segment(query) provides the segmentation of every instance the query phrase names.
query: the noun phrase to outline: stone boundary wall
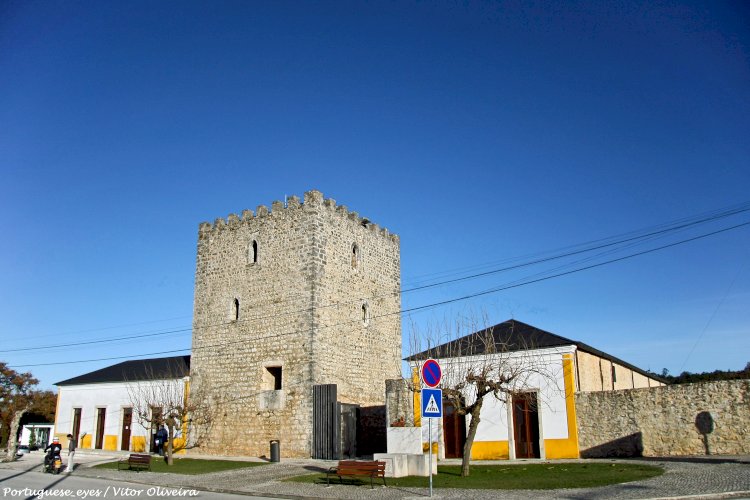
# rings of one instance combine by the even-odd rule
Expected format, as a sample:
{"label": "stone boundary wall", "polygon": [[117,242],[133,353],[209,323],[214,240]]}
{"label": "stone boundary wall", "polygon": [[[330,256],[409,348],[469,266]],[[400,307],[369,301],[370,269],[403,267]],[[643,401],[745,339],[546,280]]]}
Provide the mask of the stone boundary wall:
{"label": "stone boundary wall", "polygon": [[605,392],[577,393],[575,398],[579,435],[579,445],[582,457],[699,455],[716,454],[750,454],[750,379],[741,380],[695,383]]}

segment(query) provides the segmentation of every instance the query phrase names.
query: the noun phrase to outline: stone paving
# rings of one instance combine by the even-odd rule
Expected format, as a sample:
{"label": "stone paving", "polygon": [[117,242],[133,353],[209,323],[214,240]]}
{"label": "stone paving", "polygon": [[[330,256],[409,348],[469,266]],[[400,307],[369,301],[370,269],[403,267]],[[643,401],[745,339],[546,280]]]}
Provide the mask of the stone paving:
{"label": "stone paving", "polygon": [[[696,457],[626,460],[630,463],[644,463],[662,467],[666,470],[662,476],[646,480],[595,488],[548,490],[488,490],[434,489],[432,497],[447,499],[470,498],[480,500],[500,497],[511,500],[546,499],[646,499],[689,498],[693,499],[736,498],[750,498],[750,457]],[[280,462],[264,466],[191,476],[161,473],[108,470],[91,468],[94,464],[115,459],[118,455],[89,453],[80,457],[80,464],[75,471],[76,475],[134,482],[169,487],[181,487],[240,494],[256,494],[281,498],[327,499],[420,499],[428,496],[427,477],[424,488],[375,487],[372,491],[368,485],[359,486],[335,484],[330,487],[315,484],[284,482],[284,478],[323,471],[336,462],[317,460],[284,459]],[[0,467],[30,470],[39,458],[31,455],[13,464],[0,464]],[[613,462],[616,460],[595,460],[601,462]],[[442,463],[459,463],[451,460]]]}

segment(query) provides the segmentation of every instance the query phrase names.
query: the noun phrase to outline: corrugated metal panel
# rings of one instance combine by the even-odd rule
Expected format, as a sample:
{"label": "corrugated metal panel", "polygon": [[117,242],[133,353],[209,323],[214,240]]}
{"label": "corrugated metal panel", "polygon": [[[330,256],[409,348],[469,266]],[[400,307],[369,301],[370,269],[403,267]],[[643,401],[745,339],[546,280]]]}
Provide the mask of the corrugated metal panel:
{"label": "corrugated metal panel", "polygon": [[336,460],[340,459],[340,411],[337,402],[337,388],[336,384],[313,385],[313,458],[319,459]]}

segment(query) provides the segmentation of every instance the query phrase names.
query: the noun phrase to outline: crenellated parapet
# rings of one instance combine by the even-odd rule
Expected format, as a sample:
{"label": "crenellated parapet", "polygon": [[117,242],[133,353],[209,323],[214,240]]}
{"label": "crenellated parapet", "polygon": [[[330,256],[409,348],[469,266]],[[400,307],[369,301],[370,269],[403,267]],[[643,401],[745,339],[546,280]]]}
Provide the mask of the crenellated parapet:
{"label": "crenellated parapet", "polygon": [[311,190],[304,193],[302,201],[296,196],[289,196],[285,202],[278,200],[272,201],[270,210],[267,205],[258,205],[255,211],[247,209],[243,210],[240,217],[234,213],[228,215],[226,219],[218,217],[213,223],[203,222],[199,224],[199,236],[207,235],[213,232],[235,229],[256,219],[268,217],[282,217],[296,210],[324,210],[365,228],[368,232],[379,235],[395,243],[399,242],[398,235],[390,233],[387,228],[382,228],[368,219],[360,216],[357,212],[351,211],[344,205],[337,205],[333,198],[325,198],[321,192],[316,190]]}

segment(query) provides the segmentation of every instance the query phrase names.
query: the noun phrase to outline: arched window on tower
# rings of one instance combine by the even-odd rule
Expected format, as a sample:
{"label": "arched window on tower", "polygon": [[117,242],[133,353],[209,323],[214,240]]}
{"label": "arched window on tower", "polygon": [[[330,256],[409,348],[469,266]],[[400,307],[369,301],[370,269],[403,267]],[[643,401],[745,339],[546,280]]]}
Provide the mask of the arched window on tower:
{"label": "arched window on tower", "polygon": [[233,321],[237,321],[239,320],[240,310],[240,303],[238,298],[235,298],[233,302],[233,308],[232,315]]}

